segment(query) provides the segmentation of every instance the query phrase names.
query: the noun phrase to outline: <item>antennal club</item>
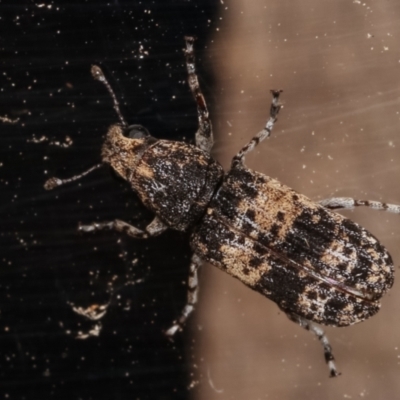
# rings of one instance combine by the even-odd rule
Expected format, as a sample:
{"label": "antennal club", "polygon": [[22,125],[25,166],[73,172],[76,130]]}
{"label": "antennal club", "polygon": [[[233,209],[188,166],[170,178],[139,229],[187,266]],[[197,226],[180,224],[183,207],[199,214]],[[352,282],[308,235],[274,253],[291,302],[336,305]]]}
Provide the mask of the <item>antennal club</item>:
{"label": "antennal club", "polygon": [[110,84],[109,83],[100,67],[94,64],[91,68],[91,73],[94,79],[98,80],[99,81],[104,84],[113,100],[113,106],[119,118],[119,119],[123,126],[127,126],[125,119],[124,119],[120,110],[118,101],[116,96]]}
{"label": "antennal club", "polygon": [[51,190],[58,186],[78,180],[82,178],[90,173],[95,170],[103,166],[103,165],[104,164],[100,163],[96,165],[81,173],[70,178],[62,179],[55,177],[53,177],[49,179],[45,182],[44,187],[47,190]]}

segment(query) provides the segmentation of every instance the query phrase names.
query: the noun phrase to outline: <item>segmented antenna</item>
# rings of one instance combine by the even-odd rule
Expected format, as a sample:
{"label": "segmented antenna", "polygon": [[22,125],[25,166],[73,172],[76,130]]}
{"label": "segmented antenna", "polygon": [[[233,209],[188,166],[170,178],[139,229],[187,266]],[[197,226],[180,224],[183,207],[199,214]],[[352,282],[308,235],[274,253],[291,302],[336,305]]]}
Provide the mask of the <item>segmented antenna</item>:
{"label": "segmented antenna", "polygon": [[103,165],[104,164],[100,163],[96,165],[81,173],[70,178],[62,179],[55,177],[53,177],[49,179],[45,182],[44,187],[47,190],[51,190],[58,186],[78,180],[82,178],[90,173],[95,170],[103,166]]}
{"label": "segmented antenna", "polygon": [[94,79],[95,79],[103,83],[107,89],[113,101],[113,106],[119,118],[119,119],[123,126],[127,126],[125,119],[124,119],[120,110],[118,101],[116,96],[111,86],[107,80],[103,72],[99,66],[95,65],[94,64],[91,68],[91,73]]}
{"label": "segmented antenna", "polygon": [[[91,68],[91,73],[93,78],[103,83],[106,87],[113,101],[113,106],[123,126],[127,126],[127,124],[123,117],[119,107],[119,104],[115,94],[111,86],[107,80],[103,72],[99,66],[93,65]],[[62,179],[55,177],[50,178],[45,182],[44,187],[47,190],[51,190],[55,188],[64,184],[72,182],[80,179],[87,175],[93,171],[103,166],[103,162],[95,165],[87,170],[81,173],[70,178]]]}

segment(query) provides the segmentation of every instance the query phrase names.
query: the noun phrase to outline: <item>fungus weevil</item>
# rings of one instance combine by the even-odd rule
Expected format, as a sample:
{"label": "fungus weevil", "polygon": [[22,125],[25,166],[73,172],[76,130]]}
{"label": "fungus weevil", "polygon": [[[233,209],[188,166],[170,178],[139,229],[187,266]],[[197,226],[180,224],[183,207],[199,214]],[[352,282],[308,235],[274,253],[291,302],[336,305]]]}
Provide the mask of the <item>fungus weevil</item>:
{"label": "fungus weevil", "polygon": [[338,375],[330,345],[324,332],[317,324],[341,327],[360,322],[374,315],[380,308],[380,299],[393,284],[393,264],[389,254],[376,238],[362,227],[332,210],[363,206],[400,213],[400,206],[348,198],[334,198],[314,202],[274,179],[249,169],[244,164],[245,155],[270,135],[281,107],[279,101],[280,91],[272,90],[272,101],[269,118],[264,128],[234,156],[230,170],[226,173],[210,154],[213,143],[212,127],[206,103],[199,86],[194,64],[193,37],[185,37],[186,45],[185,52],[189,86],[197,105],[199,125],[195,137],[196,145],[157,139],[150,135],[146,128],[139,125],[128,125],[121,114],[116,97],[100,68],[94,65],[91,70],[93,77],[105,85],[113,100],[113,104],[121,123],[110,126],[101,152],[102,162],[80,174],[68,179],[51,178],[44,184],[47,190],[81,178],[106,163],[131,185],[145,206],[155,213],[155,218],[143,231],[121,220],[83,225],[78,228],[85,233],[105,229],[114,229],[135,238],[146,238],[160,234],[168,228],[190,232],[193,255],[191,260],[188,285],[188,300],[180,316],[165,333],[171,337],[181,328],[194,309],[198,293],[198,281],[197,272],[202,262],[206,261],[234,276],[251,288],[272,300],[293,321],[316,335],[323,345],[325,357],[332,377]]}

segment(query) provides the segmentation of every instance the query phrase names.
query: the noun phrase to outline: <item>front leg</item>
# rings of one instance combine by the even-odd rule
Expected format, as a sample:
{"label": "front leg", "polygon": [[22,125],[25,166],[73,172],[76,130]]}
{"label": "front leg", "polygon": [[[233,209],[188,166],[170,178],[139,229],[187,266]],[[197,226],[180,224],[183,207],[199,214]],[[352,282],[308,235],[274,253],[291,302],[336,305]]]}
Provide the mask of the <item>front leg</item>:
{"label": "front leg", "polygon": [[99,223],[95,222],[88,225],[79,225],[78,230],[84,232],[92,232],[105,229],[113,229],[119,232],[123,232],[134,238],[141,239],[146,239],[150,237],[156,236],[160,234],[165,231],[168,227],[161,221],[160,221],[157,216],[147,226],[144,231],[135,227],[123,221],[117,219],[113,221]]}
{"label": "front leg", "polygon": [[198,129],[195,135],[196,146],[209,153],[213,145],[213,134],[211,121],[209,117],[209,113],[206,102],[201,90],[196,72],[193,45],[196,38],[189,36],[185,36],[186,47],[185,52],[189,86],[193,96],[197,104],[198,120],[199,124]]}
{"label": "front leg", "polygon": [[198,293],[198,270],[201,265],[201,261],[200,257],[195,254],[192,257],[190,267],[188,282],[187,302],[182,311],[180,317],[173,322],[173,324],[165,333],[168,337],[172,337],[177,331],[181,329],[192,312],[193,312],[195,304],[197,303]]}

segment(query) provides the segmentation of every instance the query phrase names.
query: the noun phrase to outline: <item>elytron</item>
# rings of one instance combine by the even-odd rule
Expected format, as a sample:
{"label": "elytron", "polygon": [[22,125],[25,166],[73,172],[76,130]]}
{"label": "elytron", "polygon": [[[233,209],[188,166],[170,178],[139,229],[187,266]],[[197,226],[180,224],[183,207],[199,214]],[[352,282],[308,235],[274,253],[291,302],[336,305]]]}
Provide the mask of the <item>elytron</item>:
{"label": "elytron", "polygon": [[325,358],[332,377],[339,375],[328,339],[318,324],[342,327],[360,322],[376,314],[380,307],[380,299],[393,285],[393,262],[388,252],[370,232],[332,210],[363,206],[400,213],[400,206],[348,198],[331,198],[316,203],[274,179],[245,167],[245,156],[270,135],[281,107],[279,100],[281,90],[272,90],[272,101],[269,118],[264,128],[256,135],[233,157],[230,169],[226,173],[210,154],[213,144],[213,132],[207,106],[199,85],[194,62],[193,37],[185,37],[185,54],[189,86],[197,105],[199,126],[195,136],[195,146],[181,142],[155,139],[144,126],[127,124],[121,113],[114,93],[100,68],[94,65],[91,71],[94,78],[102,82],[110,93],[120,122],[109,127],[101,152],[102,162],[80,174],[68,179],[51,178],[44,184],[47,190],[81,178],[105,164],[110,164],[116,173],[127,181],[146,207],[155,213],[154,220],[143,230],[117,219],[109,222],[91,223],[78,227],[83,233],[111,228],[135,238],[143,239],[158,235],[168,229],[190,232],[192,255],[189,271],[187,302],[181,314],[165,333],[170,337],[180,330],[194,309],[198,295],[198,268],[206,261],[234,276],[251,288],[272,300],[293,321],[316,335],[323,345]]}

